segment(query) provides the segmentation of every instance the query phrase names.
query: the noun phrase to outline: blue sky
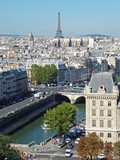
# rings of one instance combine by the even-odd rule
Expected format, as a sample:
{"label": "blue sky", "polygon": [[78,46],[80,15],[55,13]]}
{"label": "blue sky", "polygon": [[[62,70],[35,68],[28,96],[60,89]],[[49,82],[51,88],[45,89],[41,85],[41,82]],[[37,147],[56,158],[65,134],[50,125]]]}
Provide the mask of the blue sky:
{"label": "blue sky", "polygon": [[58,12],[62,13],[61,14],[61,25],[62,31],[64,36],[71,36],[87,34],[104,34],[116,36],[120,36],[120,0],[0,0],[0,34],[11,34],[28,35],[31,30],[34,36],[54,36],[56,32],[57,28],[57,20]]}

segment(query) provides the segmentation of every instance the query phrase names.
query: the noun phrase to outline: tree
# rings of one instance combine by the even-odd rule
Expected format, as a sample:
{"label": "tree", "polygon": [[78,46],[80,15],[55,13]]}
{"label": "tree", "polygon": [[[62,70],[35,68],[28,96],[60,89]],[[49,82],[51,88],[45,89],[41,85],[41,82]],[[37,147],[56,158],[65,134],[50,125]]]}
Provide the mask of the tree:
{"label": "tree", "polygon": [[40,79],[39,76],[40,67],[38,65],[34,64],[33,66],[32,64],[31,71],[31,80],[34,82],[39,82]]}
{"label": "tree", "polygon": [[119,81],[120,83],[120,76],[118,76],[116,78],[118,83]]}
{"label": "tree", "polygon": [[16,157],[19,156],[19,152],[15,150],[12,148],[11,149],[10,143],[14,142],[13,141],[13,139],[9,136],[0,135],[0,160],[4,160],[6,158],[11,159]]}
{"label": "tree", "polygon": [[120,160],[120,141],[116,141],[118,142],[114,143],[114,153],[115,157],[119,158],[119,160]]}
{"label": "tree", "polygon": [[33,66],[32,64],[31,71],[31,78],[33,82],[41,83],[45,83],[45,84],[56,81],[57,77],[57,69],[55,65],[54,64],[50,65],[45,65],[44,67],[36,65],[35,63]]}
{"label": "tree", "polygon": [[112,158],[112,156],[114,148],[112,144],[112,142],[105,142],[104,147],[104,151],[105,157],[109,160],[113,159]]}
{"label": "tree", "polygon": [[89,134],[85,137],[80,137],[80,139],[79,143],[77,147],[77,151],[78,155],[84,159],[86,157],[88,157],[92,160],[92,159],[97,157],[98,154],[102,151],[103,147],[103,142],[98,136],[95,132],[91,133],[87,133]]}
{"label": "tree", "polygon": [[56,131],[57,135],[65,135],[69,130],[70,123],[71,124],[73,124],[76,116],[76,110],[75,106],[70,104],[70,103],[63,102],[63,103],[59,105],[55,108],[47,110],[45,114],[44,115],[44,119],[45,119],[44,121],[50,129],[54,129]]}

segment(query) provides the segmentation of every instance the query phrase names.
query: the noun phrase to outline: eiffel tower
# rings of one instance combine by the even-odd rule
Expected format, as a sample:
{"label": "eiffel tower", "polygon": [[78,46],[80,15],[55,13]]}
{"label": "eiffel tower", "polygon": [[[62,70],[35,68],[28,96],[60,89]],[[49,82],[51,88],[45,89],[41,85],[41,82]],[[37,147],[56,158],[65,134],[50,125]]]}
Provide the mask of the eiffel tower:
{"label": "eiffel tower", "polygon": [[62,34],[62,31],[60,25],[60,12],[58,12],[58,27],[56,33],[55,38],[64,38]]}

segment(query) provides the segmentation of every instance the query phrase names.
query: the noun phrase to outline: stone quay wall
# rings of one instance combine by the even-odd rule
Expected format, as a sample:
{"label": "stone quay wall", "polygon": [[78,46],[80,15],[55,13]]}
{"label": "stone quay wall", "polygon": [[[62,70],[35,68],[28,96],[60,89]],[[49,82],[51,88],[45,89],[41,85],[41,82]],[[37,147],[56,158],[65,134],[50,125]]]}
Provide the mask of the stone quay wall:
{"label": "stone quay wall", "polygon": [[7,117],[4,117],[0,119],[0,134],[8,134],[16,130],[34,119],[35,119],[44,113],[45,113],[46,110],[54,107],[59,103],[54,100],[55,95],[52,95],[42,100],[40,100],[37,102],[35,102],[35,103],[28,106],[23,107],[22,109],[18,110],[14,113],[10,113]]}

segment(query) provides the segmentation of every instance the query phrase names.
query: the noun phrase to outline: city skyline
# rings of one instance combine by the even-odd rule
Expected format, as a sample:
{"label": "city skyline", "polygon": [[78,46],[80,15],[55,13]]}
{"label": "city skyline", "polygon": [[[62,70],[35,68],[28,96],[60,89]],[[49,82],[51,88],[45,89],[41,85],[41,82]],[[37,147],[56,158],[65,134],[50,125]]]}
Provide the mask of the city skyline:
{"label": "city skyline", "polygon": [[28,35],[32,30],[33,35],[36,36],[52,36],[54,37],[56,33],[58,20],[57,18],[58,14],[59,11],[61,15],[61,29],[64,36],[64,37],[71,36],[75,36],[87,34],[102,34],[114,36],[120,36],[120,23],[119,19],[120,11],[120,1],[115,1],[117,2],[116,4],[114,0],[103,0],[99,1],[95,0],[74,0],[76,1],[70,0],[65,0],[67,1],[61,0],[51,0],[53,1],[45,0],[46,1],[39,0],[33,1],[35,0],[22,0],[18,1],[14,0],[9,1],[5,0],[6,1],[1,1],[0,10],[0,20],[1,18],[0,34],[24,35]]}

